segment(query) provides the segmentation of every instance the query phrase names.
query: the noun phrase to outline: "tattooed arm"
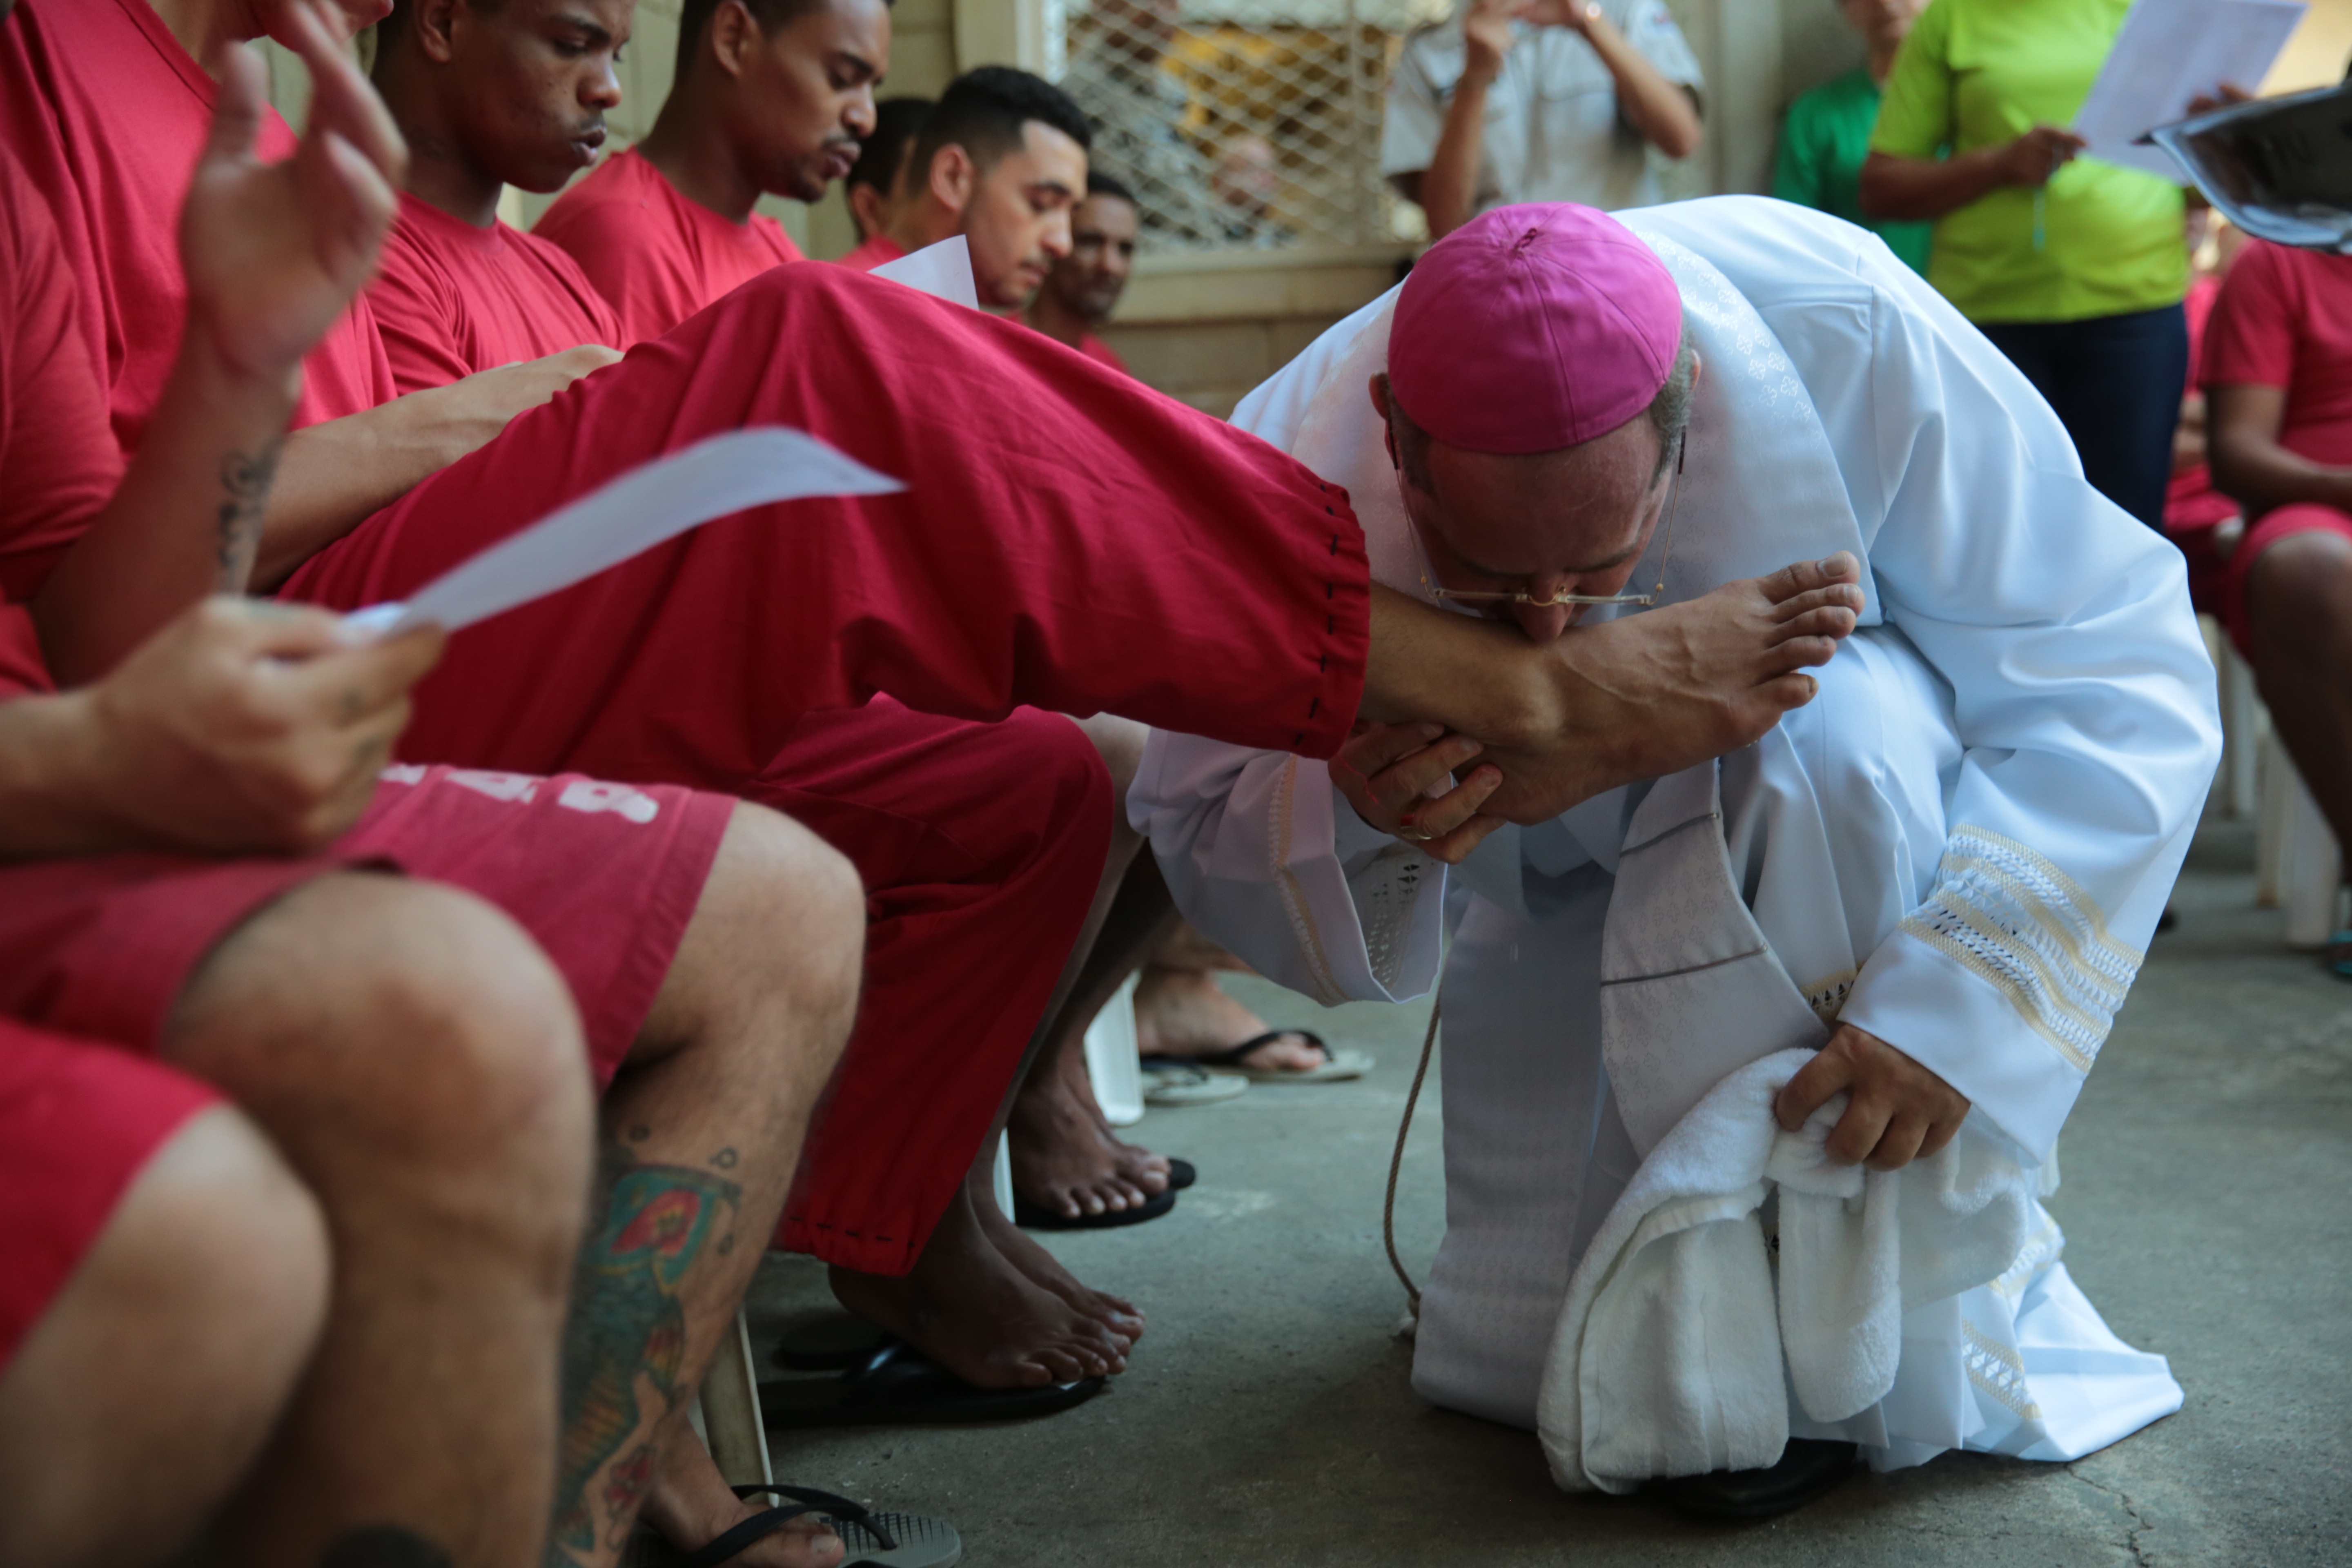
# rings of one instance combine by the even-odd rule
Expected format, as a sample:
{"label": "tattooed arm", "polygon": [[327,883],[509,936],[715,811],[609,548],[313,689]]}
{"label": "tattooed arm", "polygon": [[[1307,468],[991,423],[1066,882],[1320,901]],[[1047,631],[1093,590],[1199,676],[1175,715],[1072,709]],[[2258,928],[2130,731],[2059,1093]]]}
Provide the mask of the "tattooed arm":
{"label": "tattooed arm", "polygon": [[244,591],[250,576],[278,451],[299,387],[300,360],[367,281],[394,210],[404,151],[382,105],[316,14],[299,4],[287,7],[289,37],[307,62],[315,86],[308,131],[294,159],[267,166],[253,156],[264,99],[258,61],[243,48],[226,47],[210,62],[222,85],[215,122],[183,213],[179,245],[189,286],[189,315],[174,372],[117,494],[51,575],[33,604],[46,657],[61,687],[100,677],[167,622],[210,593]]}

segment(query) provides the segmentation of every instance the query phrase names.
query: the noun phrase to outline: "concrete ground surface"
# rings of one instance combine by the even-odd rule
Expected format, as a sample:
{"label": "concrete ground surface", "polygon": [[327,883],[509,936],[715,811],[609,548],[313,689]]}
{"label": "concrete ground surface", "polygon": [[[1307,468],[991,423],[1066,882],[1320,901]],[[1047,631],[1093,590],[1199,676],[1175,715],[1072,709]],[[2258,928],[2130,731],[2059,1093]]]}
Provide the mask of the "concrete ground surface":
{"label": "concrete ground surface", "polygon": [[[1024,1426],[773,1435],[780,1478],[954,1521],[974,1568],[1095,1568],[1617,1564],[2187,1565],[2352,1564],[2352,991],[2283,945],[2282,917],[2252,909],[2252,832],[2227,824],[2207,830],[2178,891],[2179,929],[2160,937],[2063,1139],[2063,1189],[2053,1201],[2074,1276],[2126,1341],[2167,1355],[2188,1396],[2184,1411],[2109,1450],[2067,1467],[1950,1455],[1907,1473],[1856,1477],[1822,1503],[1770,1524],[1730,1528],[1685,1521],[1637,1500],[1569,1497],[1550,1485],[1533,1436],[1428,1407],[1408,1387],[1409,1343],[1391,1337],[1404,1300],[1381,1249],[1381,1184],[1427,1016],[1423,1006],[1323,1009],[1260,981],[1231,984],[1266,1016],[1374,1053],[1379,1068],[1358,1085],[1259,1087],[1224,1106],[1153,1112],[1127,1137],[1199,1165],[1200,1183],[1166,1218],[1129,1229],[1045,1238],[1085,1280],[1128,1294],[1151,1315],[1129,1372],[1088,1405]],[[1408,1265],[1424,1274],[1442,1226],[1436,1104],[1426,1096],[1405,1162],[1397,1230]],[[772,1258],[756,1288],[751,1325],[761,1355],[784,1324],[829,1304],[822,1270],[802,1259]]]}

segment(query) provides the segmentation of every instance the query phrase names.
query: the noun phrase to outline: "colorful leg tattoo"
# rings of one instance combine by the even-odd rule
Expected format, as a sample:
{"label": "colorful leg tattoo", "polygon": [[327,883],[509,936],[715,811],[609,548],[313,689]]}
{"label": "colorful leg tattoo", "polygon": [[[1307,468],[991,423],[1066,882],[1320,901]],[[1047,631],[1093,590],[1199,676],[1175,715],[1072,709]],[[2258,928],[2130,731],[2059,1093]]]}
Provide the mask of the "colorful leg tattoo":
{"label": "colorful leg tattoo", "polygon": [[[679,1401],[688,1326],[680,1292],[683,1280],[720,1226],[720,1210],[740,1208],[741,1187],[709,1172],[677,1165],[635,1163],[627,1149],[610,1143],[604,1163],[604,1198],[595,1231],[580,1254],[562,1358],[562,1418],[554,1518],[546,1557],[550,1568],[569,1568],[572,1553],[592,1553],[600,1536],[628,1527],[651,1481],[655,1425]],[[736,1163],[734,1151],[726,1149],[711,1162],[722,1170]],[[731,1251],[732,1230],[719,1238],[718,1251]],[[590,1486],[610,1465],[603,1485],[593,1496]],[[651,1384],[656,1399],[641,1398],[641,1383]]]}

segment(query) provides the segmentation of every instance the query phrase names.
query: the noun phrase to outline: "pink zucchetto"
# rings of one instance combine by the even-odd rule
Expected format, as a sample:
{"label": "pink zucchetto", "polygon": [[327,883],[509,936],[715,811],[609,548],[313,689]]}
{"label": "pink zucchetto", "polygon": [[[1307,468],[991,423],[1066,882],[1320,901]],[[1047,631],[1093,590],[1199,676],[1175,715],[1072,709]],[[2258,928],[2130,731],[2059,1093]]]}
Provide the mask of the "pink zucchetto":
{"label": "pink zucchetto", "polygon": [[1554,450],[1601,437],[1644,411],[1670,375],[1683,327],[1680,296],[1664,265],[1633,232],[1595,208],[1568,204],[1528,204],[1488,211],[1435,244],[1416,263],[1402,289],[1393,317],[1388,366],[1392,393],[1412,422],[1444,445],[1477,453],[1517,455]]}

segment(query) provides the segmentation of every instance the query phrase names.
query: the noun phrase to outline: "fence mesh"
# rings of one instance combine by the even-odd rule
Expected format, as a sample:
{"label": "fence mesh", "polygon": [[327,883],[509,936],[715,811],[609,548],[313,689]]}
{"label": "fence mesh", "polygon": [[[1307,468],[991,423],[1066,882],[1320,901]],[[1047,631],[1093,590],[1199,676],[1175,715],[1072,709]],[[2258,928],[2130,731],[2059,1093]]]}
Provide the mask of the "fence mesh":
{"label": "fence mesh", "polygon": [[1064,0],[1047,6],[1048,69],[1097,123],[1093,166],[1128,184],[1138,195],[1147,250],[1191,252],[1389,244],[1424,237],[1420,210],[1396,197],[1378,172],[1384,87],[1407,32],[1447,14],[1451,0]]}

